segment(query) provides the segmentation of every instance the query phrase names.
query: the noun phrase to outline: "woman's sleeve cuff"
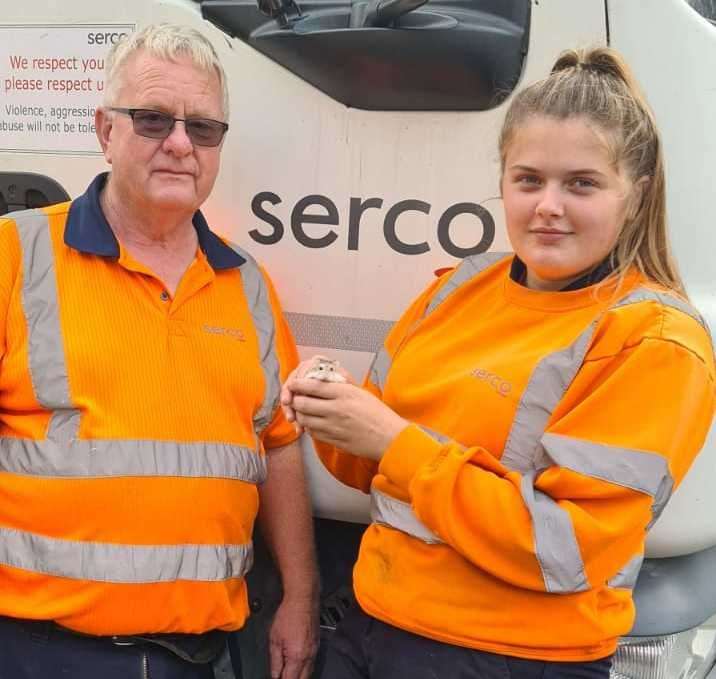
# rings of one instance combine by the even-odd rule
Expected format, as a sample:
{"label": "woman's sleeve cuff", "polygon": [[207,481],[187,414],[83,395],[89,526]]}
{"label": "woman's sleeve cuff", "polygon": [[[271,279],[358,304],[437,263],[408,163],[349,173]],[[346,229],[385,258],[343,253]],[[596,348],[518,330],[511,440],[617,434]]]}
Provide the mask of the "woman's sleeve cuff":
{"label": "woman's sleeve cuff", "polygon": [[391,483],[403,488],[408,492],[411,481],[416,473],[423,465],[433,461],[442,454],[443,445],[414,424],[410,424],[398,434],[385,451],[378,468],[379,473],[387,477]]}

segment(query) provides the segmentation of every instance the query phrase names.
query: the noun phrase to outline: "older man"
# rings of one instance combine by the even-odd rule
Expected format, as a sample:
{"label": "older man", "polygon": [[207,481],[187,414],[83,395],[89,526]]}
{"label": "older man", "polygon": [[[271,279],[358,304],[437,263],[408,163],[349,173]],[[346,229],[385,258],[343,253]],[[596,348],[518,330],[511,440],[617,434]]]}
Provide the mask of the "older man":
{"label": "older man", "polygon": [[226,646],[226,632],[241,628],[248,615],[245,575],[252,563],[251,532],[257,512],[282,576],[284,596],[271,631],[271,677],[307,679],[316,644],[316,583],[309,509],[296,433],[277,407],[279,380],[295,365],[296,351],[268,277],[246,253],[213,234],[199,210],[216,181],[228,113],[226,78],[212,46],[197,31],[161,24],[148,27],[116,46],[108,57],[106,105],[96,111],[96,131],[111,173],[98,176],[78,200],[41,210],[18,213],[0,221],[0,614],[0,678],[141,679],[212,677]]}

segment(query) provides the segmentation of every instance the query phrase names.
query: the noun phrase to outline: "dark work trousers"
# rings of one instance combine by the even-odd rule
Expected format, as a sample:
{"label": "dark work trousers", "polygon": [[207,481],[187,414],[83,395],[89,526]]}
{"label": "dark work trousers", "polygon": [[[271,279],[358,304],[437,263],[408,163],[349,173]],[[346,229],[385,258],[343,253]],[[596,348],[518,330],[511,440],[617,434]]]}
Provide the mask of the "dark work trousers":
{"label": "dark work trousers", "polygon": [[182,660],[169,651],[155,644],[127,645],[115,645],[107,638],[96,638],[80,636],[43,623],[31,623],[0,617],[0,679],[233,679],[234,675],[230,669],[230,660],[209,664],[195,664]]}
{"label": "dark work trousers", "polygon": [[354,602],[328,645],[321,679],[608,679],[611,665],[611,658],[588,662],[547,662],[523,659],[469,649],[428,639],[386,624],[364,613]]}

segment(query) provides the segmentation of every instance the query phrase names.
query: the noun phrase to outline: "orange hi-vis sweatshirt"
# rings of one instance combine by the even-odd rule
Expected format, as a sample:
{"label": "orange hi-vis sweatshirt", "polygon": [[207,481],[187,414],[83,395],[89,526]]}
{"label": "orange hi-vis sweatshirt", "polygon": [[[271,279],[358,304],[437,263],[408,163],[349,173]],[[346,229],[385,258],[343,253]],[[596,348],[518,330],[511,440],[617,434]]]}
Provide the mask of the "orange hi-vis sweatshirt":
{"label": "orange hi-vis sweatshirt", "polygon": [[214,236],[199,212],[194,217],[200,248],[172,297],[159,279],[116,241],[98,206],[102,175],[74,202],[0,218],[0,616],[49,620],[88,634],[202,633],[210,629],[240,629],[249,613],[244,576],[252,564],[252,531],[258,505],[257,485],[267,476],[265,451],[291,443],[297,435],[278,407],[278,388],[298,356],[268,278],[249,256]]}
{"label": "orange hi-vis sweatshirt", "polygon": [[540,292],[523,287],[509,277],[511,257],[492,253],[467,259],[456,270],[441,277],[413,303],[388,336],[371,369],[366,387],[411,423],[391,442],[379,465],[317,442],[318,453],[337,479],[371,494],[372,522],[364,535],[354,573],[355,594],[365,612],[397,627],[447,643],[525,658],[582,662],[610,655],[634,621],[632,590],[641,564],[646,533],[703,445],[714,415],[714,353],[708,331],[690,305],[630,272],[618,291],[611,282],[567,292]]}

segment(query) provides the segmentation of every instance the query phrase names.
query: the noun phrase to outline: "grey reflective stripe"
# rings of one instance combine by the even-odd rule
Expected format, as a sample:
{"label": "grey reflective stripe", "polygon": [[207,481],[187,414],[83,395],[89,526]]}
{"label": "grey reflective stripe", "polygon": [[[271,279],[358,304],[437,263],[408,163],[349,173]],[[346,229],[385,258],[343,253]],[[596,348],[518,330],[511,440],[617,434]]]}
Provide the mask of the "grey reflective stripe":
{"label": "grey reflective stripe", "polygon": [[556,465],[567,468],[584,475],[600,479],[656,497],[662,490],[665,477],[671,477],[666,459],[657,454],[602,444],[551,433],[543,435],[542,442],[545,453]]}
{"label": "grey reflective stripe", "polygon": [[[371,518],[373,522],[399,530],[428,544],[439,544],[443,542],[418,519],[410,504],[404,502],[391,497],[374,489],[371,489]],[[449,438],[423,425],[419,425],[421,430],[440,443],[449,442]]]}
{"label": "grey reflective stripe", "polygon": [[560,351],[549,354],[538,362],[521,397],[501,459],[502,463],[511,469],[523,472],[533,469],[538,456],[540,440],[548,421],[582,364],[597,324],[595,320],[572,344]]}
{"label": "grey reflective stripe", "polygon": [[[704,318],[686,301],[672,294],[656,291],[646,288],[638,288],[627,295],[616,303],[612,308],[617,308],[641,302],[652,301],[677,310],[696,320],[706,331],[713,344],[710,328]],[[652,519],[648,527],[652,527],[661,514],[673,491],[674,480],[668,472],[662,479],[656,492],[652,493],[654,500],[652,507]]]}
{"label": "grey reflective stripe", "polygon": [[675,485],[673,477],[669,474],[664,476],[660,485],[654,497],[654,500],[652,504],[652,518],[646,529],[648,530],[653,526],[660,516],[672,494]]}
{"label": "grey reflective stripe", "polygon": [[253,551],[250,543],[239,545],[157,545],[145,546],[63,540],[7,528],[0,528],[0,563],[16,568],[54,576],[101,582],[128,584],[174,582],[178,580],[214,582],[243,577],[252,565]]}
{"label": "grey reflective stripe", "polygon": [[384,390],[388,373],[392,363],[387,351],[385,348],[381,348],[375,356],[372,363],[369,373],[370,381],[377,386],[378,386],[381,392]]}
{"label": "grey reflective stripe", "polygon": [[258,436],[269,425],[278,407],[281,383],[279,363],[275,345],[275,324],[267,284],[256,261],[246,251],[231,243],[232,248],[246,260],[240,267],[244,291],[257,335],[259,347],[259,358],[265,381],[265,390],[263,402],[254,416],[254,427]]}
{"label": "grey reflective stripe", "polygon": [[531,514],[536,556],[542,572],[546,590],[552,593],[569,593],[589,590],[583,562],[570,516],[567,511],[561,508],[556,501],[534,488],[534,480],[537,472],[533,469],[522,476],[521,487],[522,498]]}
{"label": "grey reflective stripe", "polygon": [[428,544],[439,544],[443,542],[420,521],[409,504],[391,497],[372,488],[371,493],[371,518],[373,522],[393,528],[419,539]]}
{"label": "grey reflective stripe", "polygon": [[419,425],[420,429],[433,438],[439,443],[444,444],[450,441],[450,437],[444,435],[423,425]]}
{"label": "grey reflective stripe", "polygon": [[[533,487],[535,471],[523,476],[521,490],[523,499],[531,515],[535,538],[536,556],[542,572],[546,590],[552,593],[570,593],[589,589],[583,563],[570,517],[556,502]],[[373,489],[371,493],[371,518],[373,522],[399,530],[428,544],[440,544],[444,542],[418,519],[410,505]]]}
{"label": "grey reflective stripe", "polygon": [[666,459],[657,454],[617,447],[550,433],[543,435],[542,442],[543,450],[548,459],[557,465],[590,477],[596,478],[650,495],[654,500],[652,507],[652,523],[658,518],[670,496],[674,483]]}
{"label": "grey reflective stripe", "polygon": [[644,558],[643,554],[639,554],[633,558],[612,578],[607,583],[609,587],[618,588],[633,589],[636,583]]}
{"label": "grey reflective stripe", "polygon": [[[657,454],[606,445],[555,434],[546,433],[541,440],[545,466],[555,465],[589,477],[602,480],[646,494],[653,498],[651,526],[658,517],[666,503],[673,487],[673,482],[666,459]],[[580,587],[586,580],[581,556],[569,515],[547,496],[532,489],[532,483],[537,471],[530,471],[523,478],[522,493],[531,515],[535,537],[535,547],[548,591],[580,591]],[[618,582],[626,582],[631,571],[615,576]],[[570,589],[570,575],[574,575]]]}
{"label": "grey reflective stripe", "polygon": [[[509,468],[524,472],[535,467],[539,454],[539,440],[554,409],[561,399],[582,364],[600,317],[592,323],[572,344],[561,351],[550,354],[541,360],[534,369],[520,402],[504,450],[501,460]],[[706,324],[696,311],[685,302],[671,295],[657,292],[644,288],[638,288],[614,304],[611,309],[646,301],[654,301],[679,310],[687,314],[699,322],[708,330]]]}
{"label": "grey reflective stripe", "polygon": [[437,292],[430,302],[424,314],[425,317],[432,313],[448,296],[469,280],[478,275],[494,264],[508,257],[512,256],[512,253],[493,252],[470,256],[464,259],[460,263],[443,286]]}
{"label": "grey reflective stripe", "polygon": [[67,443],[76,436],[79,426],[79,414],[71,401],[61,328],[53,251],[47,214],[39,210],[28,210],[9,215],[16,223],[23,256],[22,289],[22,301],[28,333],[29,370],[34,393],[39,404],[53,412],[46,437],[59,442]]}
{"label": "grey reflective stripe", "polygon": [[265,481],[267,470],[265,457],[248,448],[228,444],[206,443],[181,443],[145,440],[75,440],[67,444],[46,440],[6,438],[0,438],[0,471],[40,477],[73,478],[100,478],[129,476],[148,477],[154,476],[200,478],[225,478],[257,484]]}
{"label": "grey reflective stripe", "polygon": [[377,352],[382,345],[384,339],[393,325],[392,321],[374,319],[319,315],[287,312],[285,316],[290,326],[297,344],[303,346],[335,349],[371,353]]}
{"label": "grey reflective stripe", "polygon": [[673,295],[644,288],[637,288],[614,304],[612,308],[617,308],[628,305],[645,301],[654,301],[669,307],[674,308],[691,317],[698,322],[709,332],[708,325],[702,316],[689,304],[685,301]]}

